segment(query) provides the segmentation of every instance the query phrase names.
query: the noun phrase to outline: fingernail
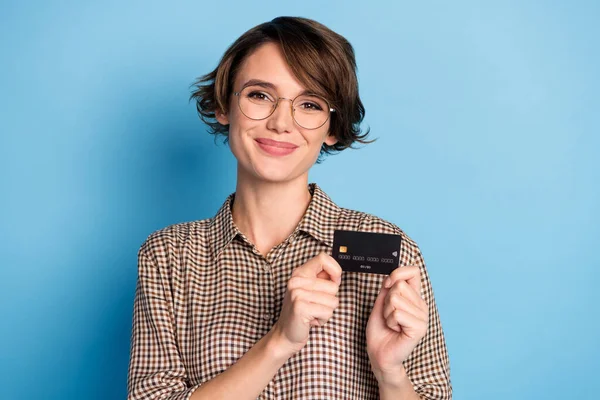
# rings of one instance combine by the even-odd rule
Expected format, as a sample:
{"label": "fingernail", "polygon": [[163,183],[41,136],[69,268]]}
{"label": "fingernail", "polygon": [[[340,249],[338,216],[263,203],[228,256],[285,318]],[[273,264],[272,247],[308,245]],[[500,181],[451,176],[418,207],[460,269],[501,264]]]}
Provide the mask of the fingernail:
{"label": "fingernail", "polygon": [[386,289],[391,287],[391,279],[388,277],[385,279],[384,286]]}

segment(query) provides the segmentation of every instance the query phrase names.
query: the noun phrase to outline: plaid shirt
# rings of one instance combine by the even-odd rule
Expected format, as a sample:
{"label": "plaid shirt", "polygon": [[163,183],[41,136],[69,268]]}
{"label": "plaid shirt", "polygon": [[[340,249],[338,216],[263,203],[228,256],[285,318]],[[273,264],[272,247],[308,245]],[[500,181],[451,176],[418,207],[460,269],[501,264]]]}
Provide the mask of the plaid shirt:
{"label": "plaid shirt", "polygon": [[[395,225],[370,214],[338,207],[317,184],[308,184],[312,197],[304,217],[290,236],[263,256],[233,223],[231,208],[235,193],[230,194],[214,218],[171,225],[150,234],[140,248],[138,254],[138,276],[134,304],[128,384],[128,399],[188,399],[195,389],[231,366],[271,329],[280,314],[288,280],[293,270],[322,251],[331,255],[333,231],[339,229],[397,234],[402,235],[400,265],[420,265],[422,283],[421,294],[429,306],[429,325],[427,333],[403,364],[417,393],[425,399],[451,399],[450,366],[443,332],[431,285],[422,255],[417,244]],[[325,326],[311,328],[308,343],[284,364],[260,395],[258,399],[379,399],[377,380],[372,373],[366,350],[366,324],[385,275],[343,272],[338,294],[339,306]]]}

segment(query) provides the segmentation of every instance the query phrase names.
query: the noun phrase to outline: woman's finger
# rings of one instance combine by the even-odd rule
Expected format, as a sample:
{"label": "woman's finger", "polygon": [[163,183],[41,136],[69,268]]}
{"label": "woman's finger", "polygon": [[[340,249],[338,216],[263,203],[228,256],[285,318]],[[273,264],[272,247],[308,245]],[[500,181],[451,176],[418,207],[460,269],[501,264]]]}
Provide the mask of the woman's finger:
{"label": "woman's finger", "polygon": [[339,285],[329,280],[318,278],[310,278],[299,276],[294,276],[289,279],[287,289],[292,290],[298,288],[302,288],[307,290],[319,292],[323,292],[328,294],[335,295],[339,289]]}
{"label": "woman's finger", "polygon": [[424,299],[420,295],[419,293],[415,292],[414,288],[405,281],[400,280],[396,282],[389,292],[397,292],[403,297],[407,299],[418,308],[424,311],[428,311],[428,306]]}
{"label": "woman's finger", "polygon": [[298,315],[302,315],[305,323],[313,325],[315,324],[310,321],[318,320],[320,326],[324,325],[333,315],[334,309],[321,304],[303,301],[298,301],[300,302],[295,303],[296,308],[295,311]]}
{"label": "woman's finger", "polygon": [[383,317],[386,318],[396,310],[402,310],[408,312],[416,318],[422,320],[426,320],[426,313],[408,299],[396,291],[394,292],[390,291],[386,297],[386,300],[384,304]]}
{"label": "woman's finger", "polygon": [[408,330],[405,328],[410,328],[414,329],[419,327],[423,322],[416,318],[412,315],[404,311],[400,310],[396,310],[386,318],[386,324],[389,328],[394,330],[398,332],[401,330]]}
{"label": "woman's finger", "polygon": [[315,279],[321,271],[325,271],[331,279],[331,281],[339,284],[341,280],[342,269],[338,263],[334,258],[323,252],[310,259],[304,264],[293,271],[293,276],[311,277]]}
{"label": "woman's finger", "polygon": [[408,284],[418,293],[420,293],[421,285],[420,269],[418,266],[409,266],[401,266],[392,271],[392,272],[387,279],[386,286],[389,289],[396,281],[401,280],[407,281]]}
{"label": "woman's finger", "polygon": [[323,292],[316,292],[298,288],[293,291],[292,295],[292,301],[302,301],[314,303],[319,304],[326,306],[330,308],[337,308],[339,304],[339,298],[333,295],[327,294]]}

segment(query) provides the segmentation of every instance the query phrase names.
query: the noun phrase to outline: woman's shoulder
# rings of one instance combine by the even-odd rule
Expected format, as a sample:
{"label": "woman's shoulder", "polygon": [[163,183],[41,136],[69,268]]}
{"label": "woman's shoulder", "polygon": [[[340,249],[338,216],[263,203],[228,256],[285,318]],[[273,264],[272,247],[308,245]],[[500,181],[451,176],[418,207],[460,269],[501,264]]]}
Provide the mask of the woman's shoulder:
{"label": "woman's shoulder", "polygon": [[211,222],[212,218],[205,218],[207,219],[180,222],[171,224],[155,230],[146,236],[139,248],[138,255],[142,253],[155,254],[161,254],[179,249],[186,243],[193,239],[195,245],[202,244],[207,238],[206,232]]}

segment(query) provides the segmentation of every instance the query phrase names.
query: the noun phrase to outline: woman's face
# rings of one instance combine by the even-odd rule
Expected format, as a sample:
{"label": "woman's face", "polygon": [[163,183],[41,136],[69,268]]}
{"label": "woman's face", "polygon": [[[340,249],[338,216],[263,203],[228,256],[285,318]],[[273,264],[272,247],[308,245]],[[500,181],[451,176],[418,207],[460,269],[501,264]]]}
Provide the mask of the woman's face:
{"label": "woman's face", "polygon": [[[323,143],[333,145],[338,141],[332,136],[328,136],[330,119],[320,128],[309,130],[297,125],[292,117],[291,102],[282,99],[272,115],[264,120],[253,120],[243,114],[238,106],[238,97],[231,95],[228,113],[224,115],[217,114],[217,121],[224,125],[229,124],[229,145],[238,162],[238,169],[247,176],[270,182],[279,182],[290,181],[306,174],[317,159]],[[239,91],[250,80],[258,80],[271,83],[275,88],[269,90],[281,97],[292,99],[305,90],[293,75],[284,59],[279,46],[273,43],[268,43],[261,46],[246,58],[237,74],[234,85],[234,91]],[[267,145],[269,141],[284,142],[294,150],[285,150]]]}

